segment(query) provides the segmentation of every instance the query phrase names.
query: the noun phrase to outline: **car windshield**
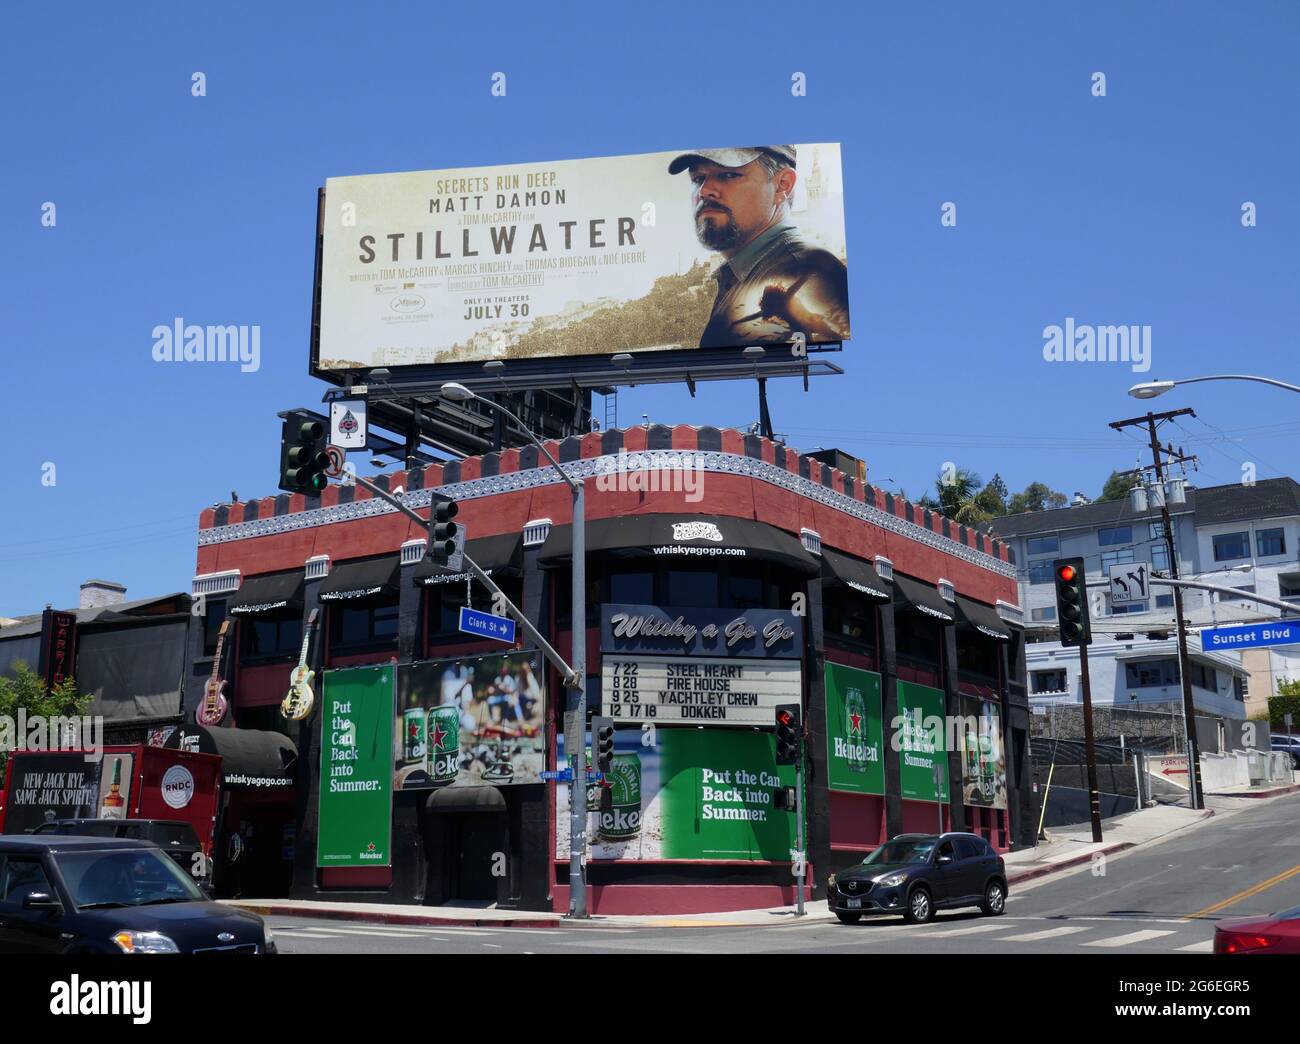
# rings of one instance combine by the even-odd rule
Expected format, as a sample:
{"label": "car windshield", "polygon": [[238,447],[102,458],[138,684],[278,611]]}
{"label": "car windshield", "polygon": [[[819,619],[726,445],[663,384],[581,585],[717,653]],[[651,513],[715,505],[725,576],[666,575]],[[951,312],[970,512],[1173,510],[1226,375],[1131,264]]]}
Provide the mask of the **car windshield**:
{"label": "car windshield", "polygon": [[105,850],[86,852],[62,852],[57,854],[56,861],[77,907],[112,906],[137,906],[176,901],[202,901],[206,898],[196,885],[173,860],[157,849],[131,848],[124,850]]}
{"label": "car windshield", "polygon": [[936,842],[933,838],[910,840],[894,840],[880,846],[864,861],[863,865],[901,864],[908,863],[923,863],[928,861],[934,849]]}

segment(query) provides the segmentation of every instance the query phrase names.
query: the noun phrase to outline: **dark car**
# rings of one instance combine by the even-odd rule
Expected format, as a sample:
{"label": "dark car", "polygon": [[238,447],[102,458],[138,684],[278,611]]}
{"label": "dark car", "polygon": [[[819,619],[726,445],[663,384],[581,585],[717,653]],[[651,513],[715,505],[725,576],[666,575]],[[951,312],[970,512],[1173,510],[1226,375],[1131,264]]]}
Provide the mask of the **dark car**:
{"label": "dark car", "polygon": [[208,901],[193,880],[157,846],[147,841],[49,834],[0,836],[0,953],[276,953],[273,937],[260,916]]}
{"label": "dark car", "polygon": [[830,876],[828,883],[828,907],[842,923],[854,924],[865,914],[901,913],[909,923],[926,923],[932,919],[936,910],[978,905],[987,915],[1002,915],[1008,892],[1004,862],[984,839],[974,834],[950,832],[942,834],[901,834],[877,848],[864,862]]}
{"label": "dark car", "polygon": [[1300,738],[1290,735],[1278,734],[1271,736],[1271,748],[1274,753],[1289,753],[1294,768],[1300,768]]}
{"label": "dark car", "polygon": [[1213,950],[1215,954],[1242,954],[1247,953],[1292,954],[1300,953],[1300,906],[1265,917],[1233,918],[1216,923]]}
{"label": "dark car", "polygon": [[208,860],[200,856],[202,849],[197,835],[189,822],[179,820],[91,818],[55,820],[38,826],[32,833],[103,837],[114,837],[150,841],[159,846],[184,870],[205,886],[209,883],[210,875],[207,871]]}

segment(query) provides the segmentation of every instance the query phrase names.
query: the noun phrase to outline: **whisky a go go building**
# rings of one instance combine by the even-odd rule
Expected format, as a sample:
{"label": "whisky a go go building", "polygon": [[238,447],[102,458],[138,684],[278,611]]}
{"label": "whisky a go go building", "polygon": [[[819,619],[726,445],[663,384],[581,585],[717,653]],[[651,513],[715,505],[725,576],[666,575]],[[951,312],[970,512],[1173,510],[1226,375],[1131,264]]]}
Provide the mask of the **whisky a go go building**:
{"label": "whisky a go go building", "polygon": [[[830,463],[740,430],[652,425],[552,441],[547,447],[586,488],[587,619],[574,622],[570,608],[571,496],[534,448],[515,448],[375,479],[427,513],[432,489],[456,499],[469,553],[567,659],[576,633],[587,649],[589,708],[617,722],[611,811],[592,812],[586,870],[595,913],[714,911],[793,903],[796,813],[776,808],[775,791],[794,784],[794,769],[775,765],[774,708],[800,703],[805,729],[804,801],[808,899],[823,897],[827,875],[857,861],[894,833],[943,828],[976,831],[1001,851],[1034,843],[1024,656],[1013,564],[1006,546],[889,494]],[[360,486],[334,485],[315,498],[287,494],[207,509],[201,515],[194,593],[204,595],[208,639],[193,671],[210,675],[213,638],[228,618],[230,654],[214,669],[226,680],[231,710],[220,727],[283,732],[298,748],[293,800],[282,802],[283,830],[272,830],[292,896],[435,905],[473,899],[521,909],[566,911],[568,904],[568,786],[545,778],[565,763],[561,678],[522,638],[511,645],[458,630],[461,606],[492,611],[489,593],[465,575],[440,574],[425,557],[426,532]],[[317,672],[315,711],[291,722],[278,709],[293,669],[304,658]],[[698,469],[689,493],[667,477],[682,467]]]}

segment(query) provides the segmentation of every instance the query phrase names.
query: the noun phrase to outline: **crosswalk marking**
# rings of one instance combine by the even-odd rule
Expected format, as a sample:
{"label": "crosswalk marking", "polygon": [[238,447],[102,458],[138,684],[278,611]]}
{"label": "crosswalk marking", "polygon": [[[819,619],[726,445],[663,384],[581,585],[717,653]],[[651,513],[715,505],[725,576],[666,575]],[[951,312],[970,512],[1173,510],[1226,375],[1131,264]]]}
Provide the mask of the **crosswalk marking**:
{"label": "crosswalk marking", "polygon": [[1114,948],[1131,945],[1141,942],[1174,934],[1173,930],[1143,930],[1128,934],[1091,941],[1081,944],[1087,946],[1093,947]]}
{"label": "crosswalk marking", "polygon": [[1008,926],[1004,924],[990,924],[972,923],[958,928],[954,928],[936,931],[925,930],[918,935],[919,938],[936,938],[960,935],[973,934],[983,932],[1005,930]]}
{"label": "crosswalk marking", "polygon": [[1198,952],[1209,953],[1213,952],[1213,940],[1205,940],[1193,944],[1176,948],[1178,952]]}
{"label": "crosswalk marking", "polygon": [[1087,928],[1079,926],[1063,926],[1010,936],[1000,937],[993,941],[1004,942],[1028,942],[1070,935],[1088,930]]}

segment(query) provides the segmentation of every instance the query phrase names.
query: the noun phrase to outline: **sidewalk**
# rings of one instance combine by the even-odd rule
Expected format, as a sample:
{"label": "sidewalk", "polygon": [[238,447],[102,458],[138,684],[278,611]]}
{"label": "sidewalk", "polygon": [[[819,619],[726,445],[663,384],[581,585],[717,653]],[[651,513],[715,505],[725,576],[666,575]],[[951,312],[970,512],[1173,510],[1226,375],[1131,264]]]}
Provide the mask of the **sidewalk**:
{"label": "sidewalk", "polygon": [[[796,917],[794,906],[690,915],[597,915],[584,922],[573,922],[556,913],[508,910],[477,906],[425,906],[280,899],[223,900],[229,905],[266,915],[329,918],[371,923],[501,928],[566,928],[634,927],[643,928],[763,926],[833,920],[822,900],[809,902],[803,919]],[[1216,809],[1194,810],[1178,806],[1159,806],[1104,821],[1102,843],[1092,841],[1089,823],[1048,829],[1050,839],[1032,848],[1004,855],[1010,887],[1090,862],[1095,853],[1113,854],[1160,838],[1216,815]],[[1267,796],[1253,793],[1234,793],[1223,796],[1233,798]],[[1233,803],[1219,810],[1228,813],[1246,806]],[[1300,788],[1284,788],[1283,793]]]}

